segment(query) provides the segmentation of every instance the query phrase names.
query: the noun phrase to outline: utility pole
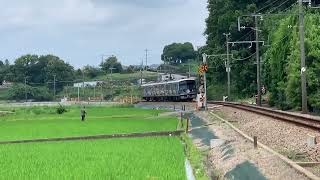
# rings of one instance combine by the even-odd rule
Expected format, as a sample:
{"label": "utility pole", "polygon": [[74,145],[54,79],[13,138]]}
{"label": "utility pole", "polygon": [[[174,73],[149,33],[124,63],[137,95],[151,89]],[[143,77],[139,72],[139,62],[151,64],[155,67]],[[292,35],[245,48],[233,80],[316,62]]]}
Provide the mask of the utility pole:
{"label": "utility pole", "polygon": [[[261,83],[260,74],[261,76],[260,71],[260,59],[259,48],[259,44],[260,43],[256,43],[256,52],[257,68],[257,94],[258,92],[257,97],[258,95],[257,100],[257,106],[261,106]],[[258,18],[257,20],[258,16],[257,15],[253,16],[255,17],[255,31],[256,39],[254,39],[258,42],[259,40],[259,35],[258,22]]]}
{"label": "utility pole", "polygon": [[140,75],[140,85],[144,84],[143,83],[143,58],[141,62]]}
{"label": "utility pole", "polygon": [[148,63],[148,49],[145,50],[146,54],[145,53],[146,57],[145,56],[146,60],[145,58],[146,64],[146,72],[148,69],[148,65],[147,67]]}
{"label": "utility pole", "polygon": [[301,67],[301,81],[302,107],[302,113],[308,113],[307,102],[307,96],[306,79],[306,75],[305,56],[305,36],[304,17],[303,0],[299,0],[299,27],[300,41]]}
{"label": "utility pole", "polygon": [[[205,111],[207,111],[207,83],[206,72],[203,73],[204,79],[204,86],[205,96],[204,94],[205,98],[204,99]],[[203,54],[203,64],[207,64],[207,55],[205,54]]]}
{"label": "utility pole", "polygon": [[78,86],[78,104],[80,101],[80,83]]}
{"label": "utility pole", "polygon": [[53,75],[54,79],[54,85],[53,83],[54,87],[54,99],[55,101],[56,93],[56,75]]}
{"label": "utility pole", "polygon": [[230,64],[229,51],[229,36],[232,34],[228,33],[223,33],[225,34],[222,34],[226,36],[226,40],[227,54],[226,73],[227,71],[227,87],[228,85],[227,90],[228,100],[232,97],[230,96],[231,82],[230,74],[231,70]]}
{"label": "utility pole", "polygon": [[111,99],[113,102],[113,82],[112,78],[113,70],[117,68],[110,67],[112,68],[108,68],[111,70],[111,74],[110,78],[111,82]]}
{"label": "utility pole", "polygon": [[190,59],[188,59],[189,72],[188,75],[189,79],[191,76],[191,70],[190,63]]}
{"label": "utility pole", "polygon": [[82,83],[83,97],[85,100],[85,88],[84,75],[84,70],[82,70],[82,78],[83,82]]}
{"label": "utility pole", "polygon": [[27,77],[25,77],[25,102],[27,102]]}

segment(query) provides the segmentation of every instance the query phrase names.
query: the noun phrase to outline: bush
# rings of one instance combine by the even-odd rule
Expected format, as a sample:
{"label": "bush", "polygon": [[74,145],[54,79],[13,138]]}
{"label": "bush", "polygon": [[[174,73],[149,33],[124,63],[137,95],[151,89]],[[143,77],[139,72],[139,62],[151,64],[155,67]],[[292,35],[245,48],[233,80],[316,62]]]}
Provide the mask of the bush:
{"label": "bush", "polygon": [[37,101],[48,101],[53,99],[52,94],[47,87],[34,87],[27,85],[26,87],[24,84],[18,83],[16,84],[14,84],[9,90],[9,99],[14,100],[24,100],[25,98],[25,92],[27,92],[27,98],[29,99],[33,99]]}
{"label": "bush", "polygon": [[62,114],[66,112],[67,112],[67,110],[64,106],[63,107],[60,103],[56,110],[57,114]]}

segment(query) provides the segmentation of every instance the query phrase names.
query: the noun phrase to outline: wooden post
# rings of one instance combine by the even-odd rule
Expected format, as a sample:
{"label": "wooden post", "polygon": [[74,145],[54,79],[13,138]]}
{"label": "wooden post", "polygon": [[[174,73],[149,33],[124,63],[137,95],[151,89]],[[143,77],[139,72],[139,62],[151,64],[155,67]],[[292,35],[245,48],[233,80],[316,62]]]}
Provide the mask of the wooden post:
{"label": "wooden post", "polygon": [[180,124],[182,128],[183,126],[183,113],[181,111],[180,116]]}
{"label": "wooden post", "polygon": [[190,120],[188,116],[187,120],[186,129],[186,133],[188,133],[189,129],[189,120]]}
{"label": "wooden post", "polygon": [[258,145],[257,144],[257,136],[254,136],[254,149],[257,149]]}

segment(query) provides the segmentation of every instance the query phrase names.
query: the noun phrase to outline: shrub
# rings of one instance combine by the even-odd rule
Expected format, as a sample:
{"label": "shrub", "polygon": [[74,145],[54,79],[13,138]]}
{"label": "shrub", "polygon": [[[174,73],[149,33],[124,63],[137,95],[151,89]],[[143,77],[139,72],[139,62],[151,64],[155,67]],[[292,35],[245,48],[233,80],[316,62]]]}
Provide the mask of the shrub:
{"label": "shrub", "polygon": [[67,110],[64,106],[63,107],[60,103],[56,110],[57,114],[62,114],[66,112],[67,112]]}

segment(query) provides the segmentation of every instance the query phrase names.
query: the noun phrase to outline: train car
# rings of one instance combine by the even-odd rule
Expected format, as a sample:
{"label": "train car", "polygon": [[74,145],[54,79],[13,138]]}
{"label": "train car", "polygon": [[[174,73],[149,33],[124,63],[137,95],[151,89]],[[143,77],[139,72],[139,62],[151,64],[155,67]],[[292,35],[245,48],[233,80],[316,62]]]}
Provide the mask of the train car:
{"label": "train car", "polygon": [[196,81],[193,79],[183,79],[181,80],[171,81],[156,83],[154,83],[142,85],[143,91],[143,99],[147,101],[191,101],[196,98],[197,93],[196,86]]}

